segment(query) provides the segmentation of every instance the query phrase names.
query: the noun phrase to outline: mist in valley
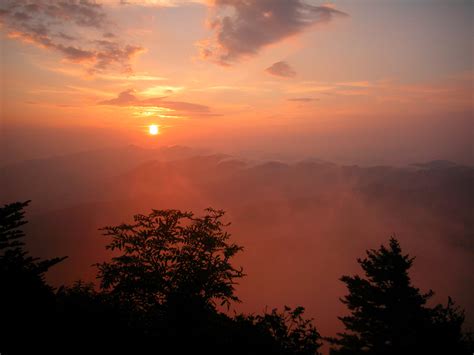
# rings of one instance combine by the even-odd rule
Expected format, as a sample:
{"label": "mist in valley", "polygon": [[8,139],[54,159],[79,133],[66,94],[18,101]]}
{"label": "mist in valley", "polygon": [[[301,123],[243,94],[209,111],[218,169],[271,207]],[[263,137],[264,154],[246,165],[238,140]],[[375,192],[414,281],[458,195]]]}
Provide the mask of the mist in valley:
{"label": "mist in valley", "polygon": [[233,306],[232,311],[258,312],[285,304],[306,306],[309,317],[314,317],[319,330],[324,335],[333,335],[342,328],[337,318],[346,312],[339,300],[348,291],[338,278],[360,272],[356,259],[363,256],[366,250],[387,242],[390,236],[396,236],[406,252],[416,257],[412,275],[414,283],[424,292],[431,288],[436,292],[433,300],[445,304],[449,295],[466,310],[468,327],[472,327],[474,290],[473,285],[474,252],[472,216],[474,207],[474,168],[446,161],[421,162],[401,167],[343,165],[316,159],[307,159],[287,161],[252,159],[178,146],[146,149],[135,146],[101,149],[42,159],[29,160],[3,165],[0,170],[1,204],[32,199],[26,229],[29,236],[28,247],[34,255],[44,257],[65,256],[69,258],[48,272],[47,279],[54,285],[71,284],[76,280],[95,281],[96,269],[91,265],[111,257],[104,247],[107,241],[98,228],[130,221],[135,213],[147,214],[151,209],[178,209],[202,214],[207,207],[225,210],[233,240],[244,247],[244,252],[237,256],[234,264],[243,266],[246,277],[239,282],[237,293],[244,302]]}

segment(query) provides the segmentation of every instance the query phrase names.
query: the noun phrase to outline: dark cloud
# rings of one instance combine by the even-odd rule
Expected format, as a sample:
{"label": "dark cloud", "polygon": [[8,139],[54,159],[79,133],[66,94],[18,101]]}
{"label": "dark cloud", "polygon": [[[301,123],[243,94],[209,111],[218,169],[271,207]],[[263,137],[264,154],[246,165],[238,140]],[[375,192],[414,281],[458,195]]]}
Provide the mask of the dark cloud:
{"label": "dark cloud", "polygon": [[272,75],[280,77],[289,78],[294,77],[296,76],[296,72],[294,70],[288,63],[283,61],[280,61],[273,64],[269,67],[265,69],[266,72]]}
{"label": "dark cloud", "polygon": [[68,35],[62,32],[58,32],[57,35],[59,37],[62,39],[66,40],[67,41],[73,41],[77,40],[77,38],[70,35]]}
{"label": "dark cloud", "polygon": [[99,43],[100,50],[96,53],[95,60],[95,68],[102,71],[116,63],[122,64],[123,69],[127,72],[131,72],[130,59],[141,53],[144,49],[139,46],[127,45],[123,46],[115,42],[110,42],[108,43]]}
{"label": "dark cloud", "polygon": [[[3,0],[0,5],[0,24],[10,38],[14,38],[38,45],[38,46],[58,52],[68,61],[83,64],[91,73],[113,69],[128,72],[132,71],[130,63],[131,59],[144,49],[138,46],[123,44],[116,35],[107,30],[111,25],[107,19],[106,13],[101,5],[91,1],[85,0],[52,1],[42,0],[33,1],[28,0]],[[107,41],[101,41],[102,38],[107,38]]]}
{"label": "dark cloud", "polygon": [[13,17],[17,20],[22,21],[26,21],[31,19],[31,16],[25,13],[21,12],[15,12],[13,15]]}
{"label": "dark cloud", "polygon": [[175,101],[152,100],[147,103],[150,105],[154,105],[178,111],[197,113],[209,113],[211,109],[207,106],[199,104],[185,102]]}
{"label": "dark cloud", "polygon": [[110,32],[107,32],[103,34],[103,37],[106,38],[114,38],[115,36],[114,34]]}
{"label": "dark cloud", "polygon": [[315,98],[302,97],[300,98],[292,98],[288,99],[288,101],[297,102],[308,102],[319,101],[319,99]]}
{"label": "dark cloud", "polygon": [[78,1],[60,1],[53,5],[51,3],[47,6],[47,10],[51,16],[57,17],[65,21],[72,21],[81,26],[101,28],[104,26],[106,20],[106,16],[101,6],[93,2],[85,0]]}
{"label": "dark cloud", "polygon": [[262,47],[277,42],[290,36],[294,35],[315,24],[329,22],[335,16],[346,16],[346,14],[331,7],[310,5],[302,0],[214,0],[214,11],[210,23],[215,35],[213,39],[202,42],[202,57],[209,59],[223,65],[228,65],[244,57],[257,54]]}
{"label": "dark cloud", "polygon": [[79,26],[101,28],[105,27],[106,21],[106,15],[101,5],[91,1],[85,0],[51,1],[43,0],[2,0],[1,11],[6,13],[17,20],[31,20],[35,19],[43,22],[47,24],[51,24],[61,22],[70,22]]}
{"label": "dark cloud", "polygon": [[56,48],[59,51],[68,59],[74,62],[78,62],[89,61],[93,60],[95,57],[95,52],[80,49],[70,46],[66,47],[61,45],[57,45]]}
{"label": "dark cloud", "polygon": [[99,102],[100,105],[125,106],[150,107],[161,107],[181,112],[205,115],[210,114],[210,108],[207,106],[193,103],[177,101],[167,101],[166,97],[162,97],[143,99],[139,99],[135,94],[135,89],[130,89],[120,93],[116,98]]}

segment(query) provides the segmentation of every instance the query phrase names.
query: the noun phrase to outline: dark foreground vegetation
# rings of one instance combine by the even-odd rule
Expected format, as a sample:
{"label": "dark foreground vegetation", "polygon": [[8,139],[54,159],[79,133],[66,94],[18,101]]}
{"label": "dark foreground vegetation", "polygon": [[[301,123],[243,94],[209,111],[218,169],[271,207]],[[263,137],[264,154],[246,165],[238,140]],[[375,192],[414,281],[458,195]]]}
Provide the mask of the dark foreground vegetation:
{"label": "dark foreground vegetation", "polygon": [[103,228],[103,234],[111,240],[107,247],[111,252],[111,260],[97,265],[98,286],[79,281],[72,285],[55,289],[45,282],[45,272],[65,258],[42,260],[29,256],[24,247],[22,227],[25,223],[24,210],[29,202],[8,204],[0,209],[0,354],[110,354],[117,353],[140,354],[269,354],[294,355],[319,354],[324,340],[331,344],[331,354],[473,354],[472,340],[462,332],[463,312],[449,299],[446,306],[438,304],[432,307],[426,305],[434,292],[423,293],[411,284],[408,272],[414,260],[403,253],[398,242],[392,238],[387,246],[367,251],[367,257],[358,261],[364,272],[363,276],[343,276],[340,280],[347,285],[348,293],[341,301],[348,307],[348,315],[340,318],[346,330],[333,338],[322,338],[310,319],[304,318],[304,307],[276,309],[262,314],[229,314],[223,311],[234,302],[240,302],[233,288],[245,274],[230,262],[243,248],[231,242],[222,219],[224,212],[210,209],[201,217],[175,210],[154,210],[148,215],[135,215],[133,223]]}

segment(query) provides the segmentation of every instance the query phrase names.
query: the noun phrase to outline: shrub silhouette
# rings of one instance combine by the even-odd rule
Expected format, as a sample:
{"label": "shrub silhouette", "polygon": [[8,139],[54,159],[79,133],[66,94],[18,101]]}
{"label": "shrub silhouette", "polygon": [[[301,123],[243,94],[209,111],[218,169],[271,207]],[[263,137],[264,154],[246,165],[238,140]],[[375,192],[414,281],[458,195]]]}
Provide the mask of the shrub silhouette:
{"label": "shrub silhouette", "polygon": [[[123,353],[127,351],[134,354],[141,350],[142,335],[138,328],[131,327],[129,323],[129,316],[119,305],[115,303],[103,293],[96,290],[93,284],[79,281],[68,287],[60,287],[56,295],[56,305],[55,324],[50,330],[54,335],[56,339],[60,339],[62,343],[69,344],[68,353],[86,354],[91,352],[91,348],[98,353]],[[47,353],[63,354],[65,350],[52,346],[59,345],[52,342],[47,348]],[[132,351],[132,343],[134,345],[136,351]]]}
{"label": "shrub silhouette", "polygon": [[262,315],[251,315],[249,316],[241,315],[236,319],[242,322],[248,322],[257,328],[265,336],[269,336],[278,344],[280,353],[284,354],[305,355],[319,354],[318,350],[323,344],[319,342],[322,338],[312,323],[312,320],[304,319],[303,316],[305,310],[302,306],[292,309],[286,305],[282,312],[277,309],[273,309],[270,313],[266,312]]}
{"label": "shrub silhouette", "polygon": [[329,339],[336,346],[330,354],[430,354],[434,353],[445,354],[469,354],[461,329],[464,318],[462,311],[455,307],[450,298],[447,306],[437,305],[432,309],[425,304],[433,295],[433,291],[424,294],[417,288],[412,285],[408,272],[412,265],[414,258],[404,255],[397,240],[391,237],[388,248],[382,245],[378,250],[368,250],[366,259],[357,259],[365,274],[365,278],[358,276],[344,276],[340,279],[347,285],[349,293],[341,300],[348,308],[350,315],[338,318],[345,324],[346,332],[338,334],[338,338]]}
{"label": "shrub silhouette", "polygon": [[66,258],[57,258],[42,260],[28,255],[24,248],[24,240],[25,234],[20,228],[27,223],[24,217],[24,208],[28,206],[30,201],[8,204],[0,208],[0,342],[3,347],[2,351],[7,354],[11,351],[21,351],[26,345],[22,339],[30,337],[38,340],[48,336],[45,332],[50,325],[51,316],[54,312],[55,302],[54,289],[45,283],[44,276],[49,268],[60,262]]}

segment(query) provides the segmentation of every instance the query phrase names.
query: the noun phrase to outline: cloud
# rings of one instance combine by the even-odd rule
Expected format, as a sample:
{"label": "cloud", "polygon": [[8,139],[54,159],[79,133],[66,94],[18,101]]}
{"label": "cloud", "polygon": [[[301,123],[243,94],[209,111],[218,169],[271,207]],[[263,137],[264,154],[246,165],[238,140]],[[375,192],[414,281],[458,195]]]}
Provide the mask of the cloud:
{"label": "cloud", "polygon": [[266,72],[274,76],[282,77],[287,78],[291,78],[296,76],[296,72],[294,70],[288,63],[283,61],[280,61],[273,64],[269,67],[265,69]]}
{"label": "cloud", "polygon": [[296,102],[300,102],[304,103],[309,102],[318,101],[320,100],[316,98],[302,97],[300,98],[291,98],[287,100],[289,101]]}
{"label": "cloud", "polygon": [[131,106],[140,104],[138,98],[134,95],[135,91],[134,89],[130,89],[119,93],[119,94],[117,98],[106,100],[99,102],[100,105],[105,105],[124,106]]}
{"label": "cloud", "polygon": [[207,4],[209,0],[104,0],[104,3],[111,4],[130,5],[146,6],[155,7],[173,7],[190,4],[190,3]]}
{"label": "cloud", "polygon": [[204,115],[211,115],[209,107],[204,105],[186,102],[176,101],[167,101],[165,97],[160,97],[144,99],[139,99],[135,94],[135,89],[130,89],[122,92],[115,98],[99,102],[99,105],[125,106],[148,107],[158,107],[186,113],[190,113]]}
{"label": "cloud", "polygon": [[57,52],[67,61],[81,64],[91,73],[103,72],[109,70],[117,70],[131,74],[132,70],[130,63],[131,59],[139,53],[143,51],[142,47],[123,43],[119,40],[117,35],[110,31],[111,24],[108,20],[106,13],[101,5],[87,0],[50,1],[42,0],[33,1],[29,0],[18,1],[10,0],[3,0],[0,6],[0,24],[7,33],[8,37],[37,45],[42,48]]}
{"label": "cloud", "polygon": [[308,4],[302,0],[214,0],[209,23],[214,33],[214,37],[200,43],[202,57],[223,65],[229,65],[236,62],[245,57],[256,55],[263,47],[280,41],[288,37],[299,33],[315,24],[329,22],[336,16],[347,16],[346,14],[329,6],[316,6]]}

